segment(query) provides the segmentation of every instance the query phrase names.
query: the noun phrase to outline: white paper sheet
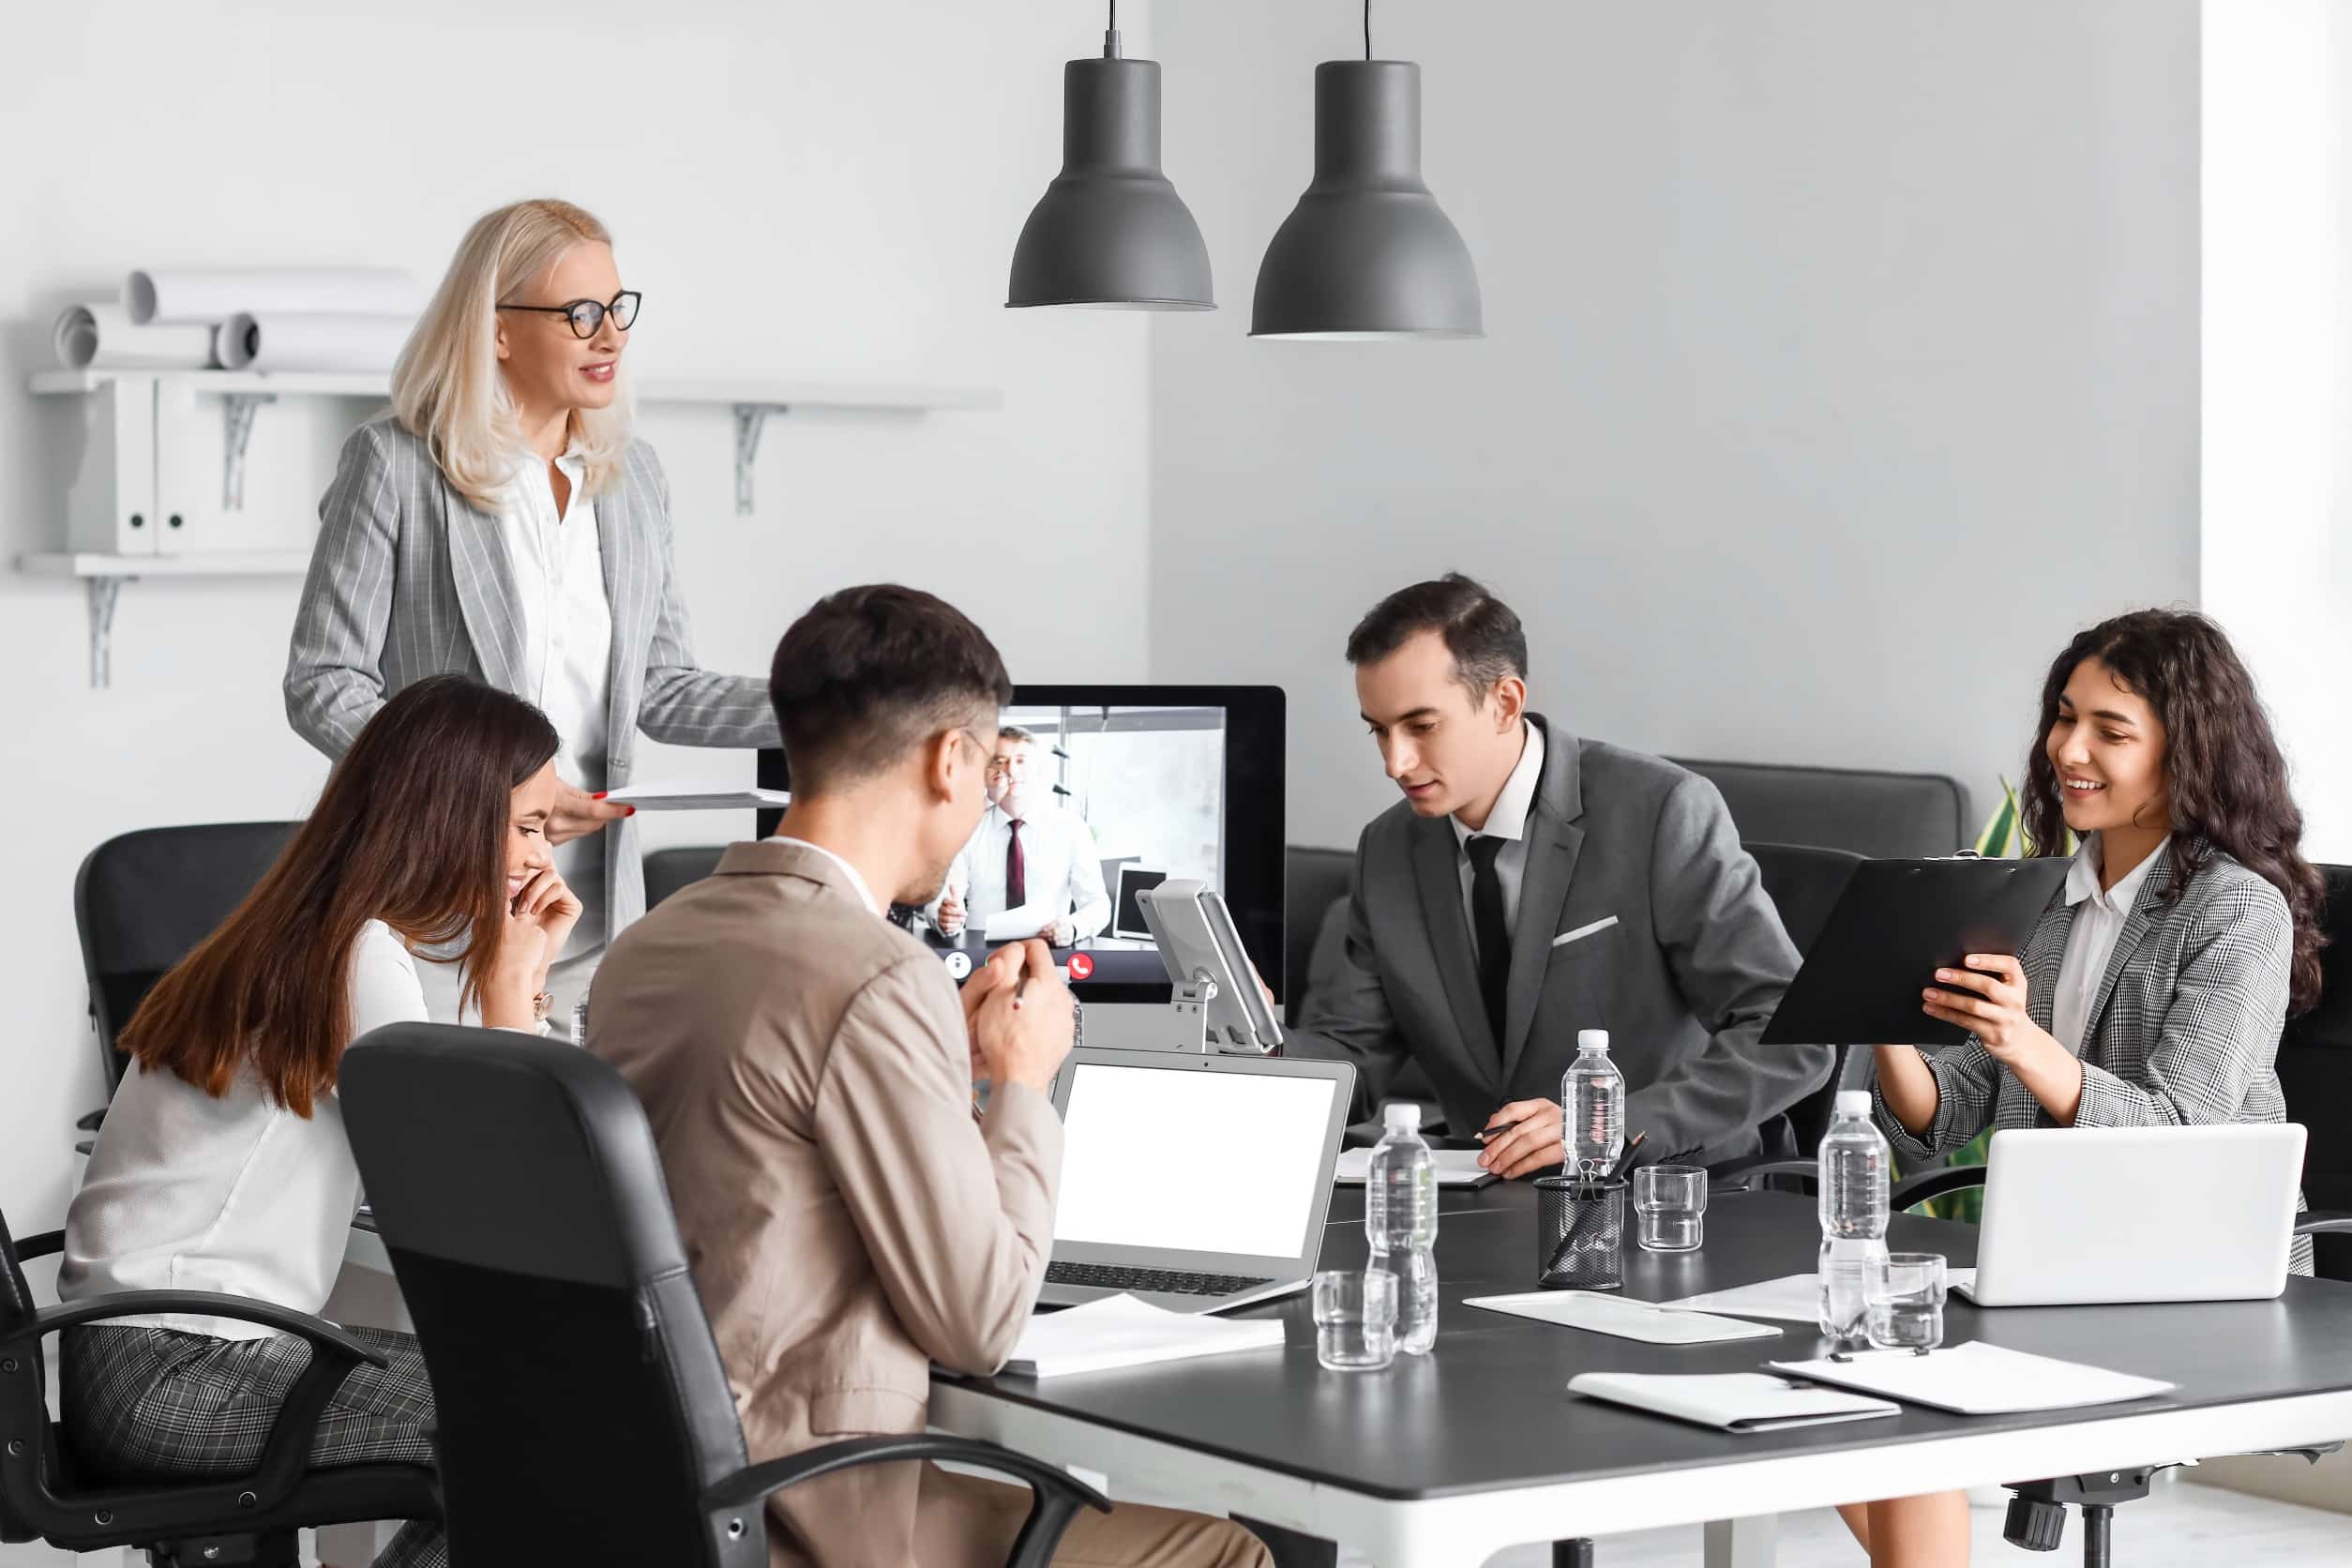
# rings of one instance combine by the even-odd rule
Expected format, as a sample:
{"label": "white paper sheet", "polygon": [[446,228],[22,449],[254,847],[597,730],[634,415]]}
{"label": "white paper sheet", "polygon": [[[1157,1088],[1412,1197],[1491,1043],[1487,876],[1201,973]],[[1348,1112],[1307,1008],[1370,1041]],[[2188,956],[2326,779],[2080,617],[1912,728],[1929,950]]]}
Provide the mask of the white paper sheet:
{"label": "white paper sheet", "polygon": [[1800,1387],[1766,1374],[1674,1375],[1587,1373],[1571,1380],[1567,1389],[1574,1395],[1620,1404],[1734,1432],[1765,1431],[1899,1415],[1898,1404],[1825,1389]]}
{"label": "white paper sheet", "polygon": [[1231,1319],[1172,1312],[1122,1293],[1064,1310],[1033,1317],[1024,1330],[1003,1371],[1040,1378],[1108,1369],[1249,1349],[1281,1349],[1286,1339],[1280,1319]]}
{"label": "white paper sheet", "polygon": [[734,809],[775,809],[789,806],[792,797],[788,792],[767,789],[716,790],[707,788],[648,783],[611,792],[606,798],[612,804],[634,806],[641,811],[687,811]]}
{"label": "white paper sheet", "polygon": [[2177,1384],[2011,1349],[1979,1341],[1936,1350],[1924,1356],[1905,1350],[1862,1352],[1846,1361],[1820,1360],[1767,1364],[1770,1371],[1960,1413],[1976,1415],[2080,1408],[2148,1398],[2173,1392]]}
{"label": "white paper sheet", "polygon": [[[1485,1185],[1496,1179],[1493,1173],[1476,1165],[1479,1150],[1433,1150],[1438,1184],[1441,1187],[1474,1187]],[[1341,1150],[1334,1173],[1334,1180],[1336,1184],[1360,1185],[1367,1181],[1371,1148]]]}
{"label": "white paper sheet", "polygon": [[67,307],[57,319],[52,336],[58,365],[68,369],[202,369],[213,364],[213,329],[206,324],[135,325],[123,305],[96,302]]}
{"label": "white paper sheet", "polygon": [[1668,1308],[1808,1323],[1818,1323],[1818,1275],[1808,1274],[1770,1280],[1728,1290],[1691,1296],[1661,1304]]}
{"label": "white paper sheet", "polygon": [[122,297],[133,323],[219,323],[236,313],[334,313],[393,316],[412,320],[423,308],[426,294],[412,275],[398,268],[312,268],[143,269],[129,273]]}
{"label": "white paper sheet", "polygon": [[1465,1299],[1464,1305],[1646,1343],[1668,1345],[1696,1345],[1779,1336],[1782,1330],[1732,1319],[1669,1309],[1613,1295],[1571,1290],[1543,1290]]}
{"label": "white paper sheet", "polygon": [[263,313],[240,312],[231,316],[220,329],[216,345],[224,368],[262,371],[330,370],[374,371],[391,369],[415,323],[407,316],[276,312]]}
{"label": "white paper sheet", "polygon": [[1024,940],[1040,935],[1050,918],[1044,906],[1025,905],[989,915],[983,926],[983,941],[989,943]]}

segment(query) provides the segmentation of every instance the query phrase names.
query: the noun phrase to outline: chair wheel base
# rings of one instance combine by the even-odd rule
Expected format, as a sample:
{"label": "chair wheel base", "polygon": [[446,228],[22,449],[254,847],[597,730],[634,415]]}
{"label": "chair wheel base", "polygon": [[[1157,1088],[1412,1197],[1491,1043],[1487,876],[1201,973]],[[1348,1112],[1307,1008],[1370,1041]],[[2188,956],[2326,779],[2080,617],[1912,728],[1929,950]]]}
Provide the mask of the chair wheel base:
{"label": "chair wheel base", "polygon": [[2065,1505],[2020,1496],[2011,1499],[2003,1537],[2013,1545],[2028,1551],[2048,1552],[2057,1550],[2062,1544],[2066,1521]]}

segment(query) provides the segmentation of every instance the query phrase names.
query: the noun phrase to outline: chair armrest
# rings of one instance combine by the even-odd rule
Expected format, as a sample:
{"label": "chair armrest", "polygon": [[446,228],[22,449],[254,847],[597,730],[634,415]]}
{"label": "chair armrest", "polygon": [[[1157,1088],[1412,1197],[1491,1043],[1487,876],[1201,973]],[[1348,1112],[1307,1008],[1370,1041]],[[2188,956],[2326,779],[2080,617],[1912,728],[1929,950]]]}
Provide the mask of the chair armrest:
{"label": "chair armrest", "polygon": [[1891,1190],[1891,1208],[1898,1214],[1929,1200],[1952,1193],[1983,1186],[1987,1179],[1987,1168],[1981,1164],[1930,1168],[1894,1183]]}
{"label": "chair armrest", "polygon": [[19,1259],[29,1259],[62,1252],[65,1241],[65,1232],[61,1229],[17,1239],[14,1244]]}
{"label": "chair armrest", "polygon": [[2352,1233],[2352,1214],[2322,1212],[2306,1214],[2299,1219],[2293,1233],[2298,1236],[2329,1233]]}
{"label": "chair armrest", "polygon": [[385,1359],[336,1325],[311,1316],[252,1298],[219,1292],[181,1290],[125,1291],[40,1309],[21,1334],[33,1338],[69,1327],[131,1316],[181,1313],[229,1319],[259,1324],[301,1336],[322,1352],[332,1351],[353,1363],[366,1363],[381,1368],[388,1364]]}
{"label": "chair armrest", "polygon": [[101,1107],[78,1118],[74,1125],[78,1130],[91,1132],[98,1131],[106,1114],[106,1108]]}
{"label": "chair armrest", "polygon": [[1059,1468],[990,1443],[944,1436],[912,1434],[852,1439],[746,1467],[705,1488],[701,1500],[706,1512],[740,1510],[756,1506],[774,1491],[836,1471],[867,1464],[939,1458],[970,1465],[1029,1483],[1035,1499],[1007,1562],[1009,1568],[1047,1568],[1063,1531],[1081,1505],[1108,1514],[1110,1500]]}
{"label": "chair armrest", "polygon": [[1803,1178],[1808,1186],[1817,1181],[1817,1160],[1768,1160],[1752,1158],[1731,1161],[1710,1170],[1710,1185],[1726,1191],[1754,1191],[1762,1178],[1786,1175]]}

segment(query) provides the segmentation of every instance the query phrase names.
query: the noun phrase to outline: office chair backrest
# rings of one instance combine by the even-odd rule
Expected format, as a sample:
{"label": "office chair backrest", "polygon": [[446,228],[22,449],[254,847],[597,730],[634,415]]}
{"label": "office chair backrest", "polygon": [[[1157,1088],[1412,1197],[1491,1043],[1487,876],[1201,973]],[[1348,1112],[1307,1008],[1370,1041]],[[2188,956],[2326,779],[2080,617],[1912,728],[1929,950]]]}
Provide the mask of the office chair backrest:
{"label": "office chair backrest", "polygon": [[649,910],[686,886],[712,874],[725,852],[726,845],[671,847],[648,852],[642,857],[647,906]]}
{"label": "office chair backrest", "polygon": [[[1846,850],[1762,842],[1744,845],[1758,865],[1763,885],[1801,957],[1808,953],[1856,867],[1865,857]],[[1835,1095],[1840,1089],[1860,1086],[1847,1081],[1859,1065],[1866,1071],[1870,1061],[1868,1055],[1839,1047],[1831,1078],[1787,1112],[1795,1154],[1802,1158],[1816,1151],[1833,1116]]]}
{"label": "office chair backrest", "polygon": [[1286,848],[1286,883],[1284,902],[1285,988],[1282,997],[1286,1026],[1296,1027],[1303,1020],[1304,1002],[1315,978],[1313,957],[1332,907],[1346,897],[1355,858],[1352,851],[1290,845]]}
{"label": "office chair backrest", "polygon": [[[2290,1120],[2304,1123],[2309,1133],[2305,1168],[2305,1194],[2314,1211],[2352,1212],[2352,866],[2320,866],[2328,888],[2320,923],[2330,942],[2321,951],[2322,991],[2314,1010],[2284,1024],[2277,1063]],[[2352,1278],[2352,1242],[2344,1237],[2318,1237],[2320,1273],[2332,1277]]]}
{"label": "office chair backrest", "polygon": [[1964,794],[1957,781],[1944,776],[1855,769],[1678,759],[1671,759],[1717,785],[1742,841],[1832,847],[1874,857],[1919,857],[1950,854],[1966,841],[1967,826]]}
{"label": "office chair backrest", "polygon": [[87,854],[76,878],[74,903],[94,1019],[110,1094],[119,1084],[127,1061],[114,1047],[117,1035],[155,984],[226,920],[280,853],[297,823],[283,822],[173,826],[135,831],[109,839]]}
{"label": "office chair backrest", "polygon": [[596,1544],[596,1560],[611,1564],[762,1566],[767,1549],[755,1510],[733,1537],[698,1505],[701,1489],[746,1464],[745,1445],[722,1364],[690,1274],[645,1115],[626,1082],[607,1064],[569,1046],[509,1033],[405,1023],[372,1032],[345,1054],[339,1094],[367,1194],[415,1324],[436,1396],[447,1528],[458,1561],[539,1560],[551,1535]]}

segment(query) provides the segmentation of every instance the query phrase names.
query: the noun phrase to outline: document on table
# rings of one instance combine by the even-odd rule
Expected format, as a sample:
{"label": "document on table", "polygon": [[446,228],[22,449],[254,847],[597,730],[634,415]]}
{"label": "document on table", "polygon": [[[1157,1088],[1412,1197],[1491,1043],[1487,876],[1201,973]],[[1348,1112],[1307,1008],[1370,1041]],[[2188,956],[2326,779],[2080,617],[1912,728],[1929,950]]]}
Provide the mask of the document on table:
{"label": "document on table", "polygon": [[[1433,1150],[1438,1184],[1441,1187],[1480,1188],[1497,1180],[1493,1172],[1477,1166],[1480,1150]],[[1341,1150],[1333,1174],[1335,1184],[1359,1185],[1366,1183],[1371,1148]]]}
{"label": "document on table", "polygon": [[2081,1408],[2148,1398],[2176,1391],[2176,1384],[2011,1349],[1979,1341],[1938,1349],[1922,1356],[1907,1350],[1866,1351],[1844,1361],[1822,1360],[1768,1364],[1769,1369],[1788,1376],[1871,1393],[1963,1414],[1980,1415]]}
{"label": "document on table", "polygon": [[1685,1375],[1587,1373],[1569,1381],[1568,1392],[1583,1397],[1606,1401],[1732,1432],[1755,1432],[1857,1421],[1898,1414],[1901,1407],[1890,1401],[1800,1384],[1766,1374]]}
{"label": "document on table", "polygon": [[[1682,1298],[1661,1304],[1667,1308],[1818,1324],[1818,1277],[1815,1273],[1783,1277],[1734,1289]],[[1953,1269],[1947,1275],[1951,1289],[1964,1294],[1973,1286],[1975,1269]]]}
{"label": "document on table", "polygon": [[1465,1305],[1647,1343],[1668,1345],[1691,1345],[1779,1336],[1783,1330],[1729,1318],[1676,1310],[1611,1294],[1579,1291],[1542,1290],[1503,1295],[1465,1298]]}
{"label": "document on table", "polygon": [[1121,1293],[1064,1310],[1033,1317],[1003,1370],[1009,1374],[1046,1378],[1250,1349],[1281,1349],[1285,1342],[1284,1325],[1277,1319],[1231,1319],[1172,1312]]}
{"label": "document on table", "polygon": [[633,806],[641,811],[687,811],[734,809],[776,809],[789,806],[792,797],[788,792],[762,788],[730,790],[690,786],[646,783],[611,792],[606,798],[613,804]]}

